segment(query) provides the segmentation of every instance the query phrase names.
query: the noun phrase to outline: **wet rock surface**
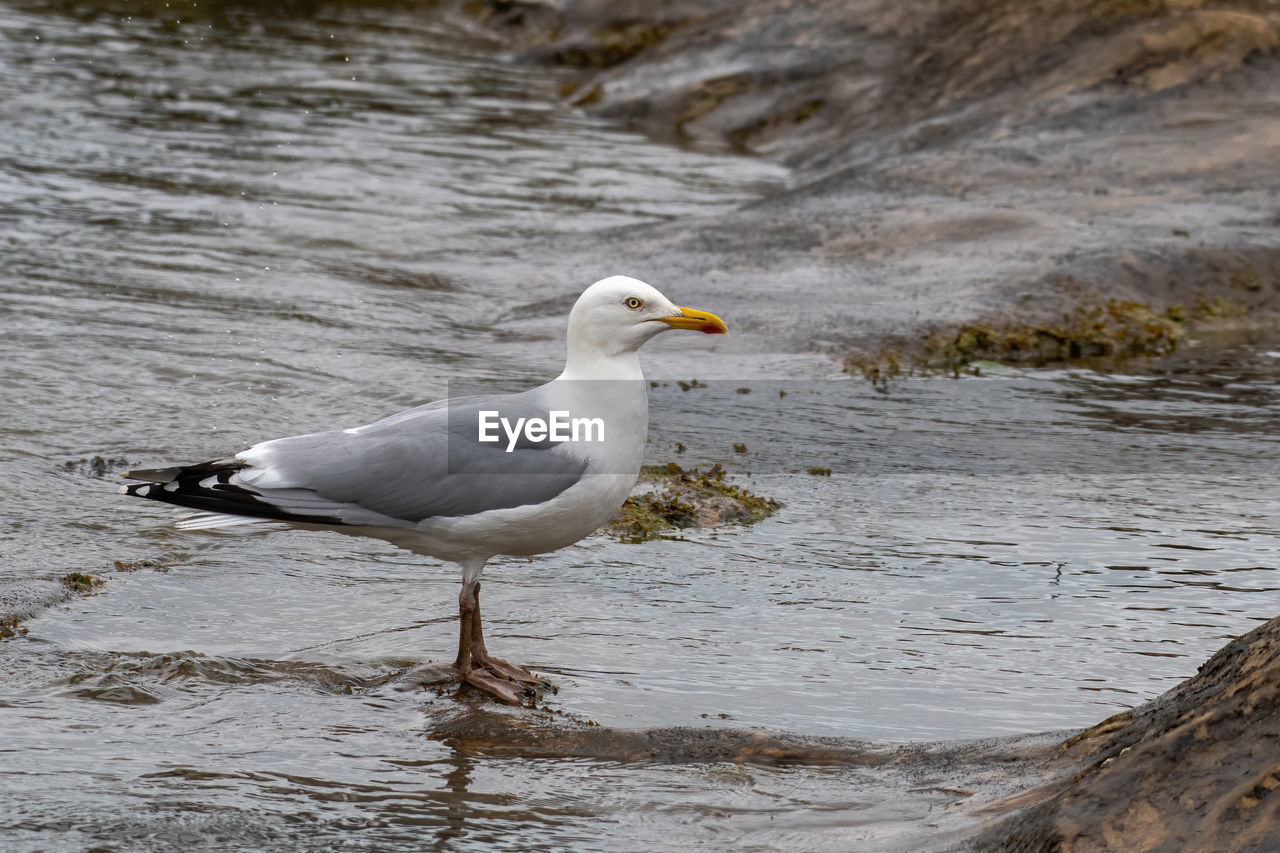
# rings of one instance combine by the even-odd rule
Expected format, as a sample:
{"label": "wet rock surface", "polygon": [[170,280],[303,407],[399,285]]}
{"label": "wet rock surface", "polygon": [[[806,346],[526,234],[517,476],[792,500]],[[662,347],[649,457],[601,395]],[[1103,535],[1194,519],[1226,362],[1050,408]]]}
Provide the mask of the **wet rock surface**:
{"label": "wet rock surface", "polygon": [[73,592],[69,587],[56,581],[38,580],[27,580],[0,584],[0,638],[12,635],[18,624],[45,609],[69,598]]}
{"label": "wet rock surface", "polygon": [[[806,738],[769,731],[683,727],[631,730],[603,727],[591,722],[531,711],[516,714],[462,701],[428,712],[433,721],[427,737],[447,744],[459,754],[501,760],[570,758],[633,765],[707,765],[723,778],[737,773],[750,786],[754,768],[824,768],[831,772],[856,771],[861,790],[875,789],[876,799],[894,802],[895,818],[881,823],[875,837],[875,851],[967,850],[975,829],[1027,786],[1047,780],[1045,766],[1061,735],[1042,734],[949,743],[931,743],[894,746],[842,738]],[[848,815],[852,827],[879,808],[868,804],[863,815]]]}
{"label": "wet rock surface", "polygon": [[48,608],[61,603],[75,595],[88,595],[94,592],[106,582],[103,578],[79,572],[71,572],[56,580],[25,580],[0,583],[0,639],[14,635],[22,622],[32,618]]}
{"label": "wet rock surface", "polygon": [[729,729],[668,728],[664,729],[630,730],[603,727],[593,722],[536,713],[514,714],[493,710],[491,703],[471,704],[460,702],[434,719],[430,737],[468,750],[500,757],[579,757],[616,761],[649,761],[667,763],[719,762],[724,761],[776,764],[816,764],[876,766],[888,763],[891,752],[880,747],[838,739],[805,739],[784,735]]}
{"label": "wet rock surface", "polygon": [[472,4],[503,40],[530,60],[571,66],[570,101],[673,142],[762,154],[795,168],[791,189],[717,218],[625,229],[566,244],[540,266],[552,277],[622,265],[657,280],[695,281],[719,298],[750,293],[736,327],[777,337],[781,345],[849,353],[889,336],[909,341],[980,318],[1052,318],[1073,307],[1073,286],[1151,305],[1154,311],[1221,296],[1237,300],[1256,316],[1273,317],[1280,306],[1280,207],[1277,202],[1280,126],[1280,13],[1266,3],[1132,3],[1086,2],[889,4],[880,2],[753,3],[745,9],[716,0],[662,3],[562,0],[536,4]]}
{"label": "wet rock surface", "polygon": [[1059,777],[1047,786],[1024,794],[1012,802],[1035,802],[982,834],[975,845],[982,850],[1053,850],[1076,851],[1125,850],[1273,850],[1280,833],[1280,633],[1280,619],[1274,619],[1228,644],[1199,668],[1197,675],[1160,697],[1129,712],[1114,716],[1064,742],[1048,766]]}

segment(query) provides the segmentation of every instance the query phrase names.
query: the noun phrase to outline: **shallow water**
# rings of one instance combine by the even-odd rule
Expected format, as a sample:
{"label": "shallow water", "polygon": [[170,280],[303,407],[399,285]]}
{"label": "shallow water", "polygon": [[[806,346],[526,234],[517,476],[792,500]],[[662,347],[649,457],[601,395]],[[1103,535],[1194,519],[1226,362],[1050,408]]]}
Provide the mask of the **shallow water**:
{"label": "shallow water", "polygon": [[[561,234],[722,211],[780,185],[786,176],[766,164],[665,149],[570,112],[546,98],[556,81],[496,59],[476,38],[428,13],[340,8],[266,22],[233,7],[185,22],[31,3],[0,5],[0,104],[8,137],[0,151],[0,234],[6,253],[0,319],[7,441],[0,457],[0,582],[94,572],[108,583],[26,622],[27,634],[0,641],[1,836],[7,849],[168,848],[181,844],[234,848],[669,849],[672,832],[698,847],[849,849],[923,818],[936,802],[868,769],[487,756],[431,738],[460,700],[401,688],[391,679],[411,664],[450,656],[455,630],[457,572],[371,542],[295,531],[240,538],[179,533],[166,509],[116,496],[114,478],[81,461],[100,454],[111,469],[224,455],[261,438],[361,422],[440,394],[455,380],[539,381],[554,373],[562,343],[548,332],[586,282],[494,280],[485,260]],[[1082,726],[1169,689],[1228,638],[1273,615],[1280,575],[1280,347],[1262,342],[1178,359],[1146,375],[997,371],[972,380],[902,380],[885,391],[833,377],[834,365],[819,356],[777,354],[751,333],[731,356],[718,340],[669,335],[648,354],[651,376],[707,381],[687,391],[672,380],[653,388],[650,461],[721,466],[786,505],[767,522],[635,546],[598,537],[536,561],[495,560],[486,572],[485,612],[494,649],[553,676],[549,710],[614,727],[748,727],[891,742],[982,736]],[[733,321],[734,304],[705,306]]]}

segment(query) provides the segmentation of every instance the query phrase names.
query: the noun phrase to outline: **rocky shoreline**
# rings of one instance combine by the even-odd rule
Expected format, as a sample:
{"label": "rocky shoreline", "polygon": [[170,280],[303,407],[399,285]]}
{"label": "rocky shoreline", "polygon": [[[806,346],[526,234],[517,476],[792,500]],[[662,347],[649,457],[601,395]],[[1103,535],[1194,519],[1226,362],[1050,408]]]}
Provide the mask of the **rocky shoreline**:
{"label": "rocky shoreline", "polygon": [[1064,741],[1045,767],[1057,778],[1007,802],[1015,811],[973,839],[976,850],[1200,850],[1273,851],[1280,831],[1280,733],[1280,618],[1276,618],[1229,643],[1200,667],[1196,675],[1161,696],[1130,711],[1112,717]]}
{"label": "rocky shoreline", "polygon": [[569,102],[675,144],[768,156],[794,170],[789,189],[726,215],[613,231],[528,250],[547,278],[578,277],[618,264],[659,281],[693,281],[712,298],[738,295],[737,327],[783,350],[822,351],[858,360],[890,345],[914,358],[932,338],[976,324],[1035,329],[1072,315],[1082,296],[1135,303],[1159,316],[1189,317],[1197,328],[1245,325],[1275,333],[1280,315],[1280,56],[1280,13],[1267,3],[1069,1],[1014,3],[760,2],[743,9],[724,0],[612,3],[595,0],[474,0],[460,7],[520,61],[564,67],[563,93]]}

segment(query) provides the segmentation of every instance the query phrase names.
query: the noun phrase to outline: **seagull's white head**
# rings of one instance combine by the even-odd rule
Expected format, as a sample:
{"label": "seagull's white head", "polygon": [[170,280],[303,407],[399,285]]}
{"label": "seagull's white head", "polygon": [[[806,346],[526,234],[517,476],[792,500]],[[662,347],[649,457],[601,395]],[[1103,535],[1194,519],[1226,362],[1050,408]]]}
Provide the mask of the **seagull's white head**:
{"label": "seagull's white head", "polygon": [[576,357],[610,357],[636,352],[647,341],[661,332],[673,329],[691,329],[710,334],[726,334],[728,329],[720,318],[708,312],[677,306],[651,285],[634,278],[618,275],[600,280],[588,287],[578,299],[570,312],[568,326],[568,345],[571,361]]}

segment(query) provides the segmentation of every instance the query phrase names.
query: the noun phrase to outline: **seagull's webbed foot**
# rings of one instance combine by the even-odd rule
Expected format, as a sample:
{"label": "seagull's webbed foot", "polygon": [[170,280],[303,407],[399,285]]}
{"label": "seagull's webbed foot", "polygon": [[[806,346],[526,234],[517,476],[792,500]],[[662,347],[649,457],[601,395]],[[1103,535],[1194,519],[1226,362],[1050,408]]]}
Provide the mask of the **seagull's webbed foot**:
{"label": "seagull's webbed foot", "polygon": [[546,679],[540,678],[528,669],[489,655],[482,645],[478,650],[473,647],[472,659],[475,666],[486,670],[515,684],[535,687],[548,685]]}
{"label": "seagull's webbed foot", "polygon": [[524,668],[490,655],[485,646],[479,607],[479,582],[465,583],[460,599],[460,640],[458,657],[453,666],[456,681],[468,684],[508,704],[523,705],[526,700],[536,698],[540,689],[554,688],[550,683]]}
{"label": "seagull's webbed foot", "polygon": [[465,674],[460,674],[459,680],[492,696],[502,702],[513,705],[524,705],[526,700],[536,695],[533,690],[494,674],[486,668],[474,668]]}

